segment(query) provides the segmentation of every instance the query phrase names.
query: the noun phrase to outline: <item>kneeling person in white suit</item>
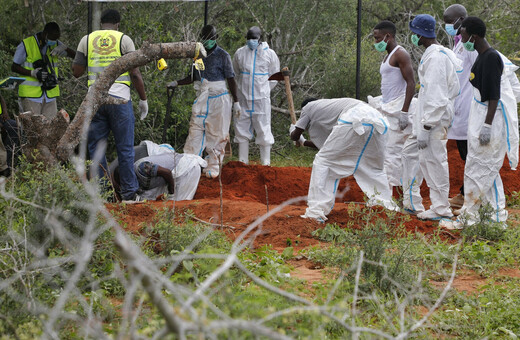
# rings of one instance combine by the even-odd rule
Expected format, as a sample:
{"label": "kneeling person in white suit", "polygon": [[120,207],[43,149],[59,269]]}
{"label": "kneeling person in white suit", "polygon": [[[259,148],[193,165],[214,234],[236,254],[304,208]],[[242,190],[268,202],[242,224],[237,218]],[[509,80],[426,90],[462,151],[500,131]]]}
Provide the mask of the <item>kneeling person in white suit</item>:
{"label": "kneeling person in white suit", "polygon": [[367,205],[380,205],[392,210],[398,210],[397,206],[392,200],[392,195],[384,169],[386,134],[388,127],[388,122],[379,111],[360,101],[358,105],[343,111],[329,136],[314,159],[308,195],[308,207],[303,218],[312,218],[322,221],[326,220],[328,215],[332,209],[335,201],[335,193],[340,179],[352,175],[369,200]]}

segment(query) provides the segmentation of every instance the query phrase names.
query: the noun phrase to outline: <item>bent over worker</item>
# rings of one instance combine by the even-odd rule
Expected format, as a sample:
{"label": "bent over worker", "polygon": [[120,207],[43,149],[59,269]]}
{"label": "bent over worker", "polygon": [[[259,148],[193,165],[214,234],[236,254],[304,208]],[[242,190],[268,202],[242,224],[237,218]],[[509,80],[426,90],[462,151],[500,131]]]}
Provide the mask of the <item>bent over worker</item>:
{"label": "bent over worker", "polygon": [[[472,103],[468,124],[468,153],[465,166],[464,177],[465,200],[460,212],[468,226],[480,222],[479,208],[489,203],[494,212],[488,217],[495,222],[505,223],[508,216],[503,185],[499,172],[507,154],[511,168],[515,171],[518,164],[519,138],[517,104],[520,100],[520,84],[514,72],[519,68],[500,53],[491,47],[485,38],[486,32],[486,27],[483,21],[476,17],[468,17],[462,22],[460,30],[462,38],[461,42],[466,49],[470,51],[474,50],[478,51],[478,56],[471,70],[470,81],[474,88],[474,99]],[[459,229],[463,227],[463,220],[459,219],[455,221],[446,221],[440,225],[450,229]]]}
{"label": "bent over worker", "polygon": [[[203,171],[208,178],[216,178],[219,174],[219,165],[223,160],[225,152],[225,146],[229,140],[229,131],[231,119],[231,110],[238,116],[242,110],[237,95],[235,76],[230,55],[217,44],[218,35],[215,27],[211,25],[205,25],[201,31],[200,38],[207,52],[207,57],[202,59],[206,69],[199,71],[193,67],[190,75],[182,80],[169,82],[166,87],[173,88],[179,85],[186,85],[194,83],[194,87],[197,93],[197,97],[193,104],[190,122],[189,134],[184,145],[184,153],[194,154],[202,157],[205,150],[207,154],[206,158],[208,165]],[[231,98],[226,87],[226,81],[231,93]]]}
{"label": "bent over worker", "polygon": [[280,63],[277,55],[262,38],[262,33],[259,27],[253,26],[248,31],[246,35],[246,45],[238,49],[233,58],[233,66],[236,76],[239,102],[245,114],[234,117],[235,141],[239,146],[239,161],[248,164],[249,142],[256,133],[255,143],[259,145],[262,165],[270,165],[270,150],[275,141],[271,131],[271,107],[270,92],[277,85],[277,81],[268,81],[269,76],[279,71]]}
{"label": "bent over worker", "polygon": [[[133,169],[134,159],[134,125],[135,121],[130,92],[130,84],[133,84],[140,97],[139,106],[141,113],[141,119],[145,118],[148,112],[147,98],[142,77],[138,67],[121,74],[110,88],[108,92],[111,97],[127,100],[127,104],[104,104],[98,109],[91,122],[88,134],[88,148],[90,157],[95,157],[99,142],[106,141],[111,130],[114,136],[120,168],[121,196],[124,201],[130,201],[135,200],[138,187],[137,179]],[[83,37],[78,45],[76,57],[72,66],[74,77],[80,77],[87,69],[88,75],[88,87],[92,86],[101,72],[115,60],[125,54],[135,51],[135,47],[132,39],[118,30],[121,18],[118,10],[108,9],[101,14],[101,29]],[[102,152],[98,172],[100,177],[104,176],[104,169],[108,169],[104,152]]]}
{"label": "bent over worker", "polygon": [[389,188],[387,176],[384,171],[384,158],[388,121],[381,113],[364,102],[359,101],[358,105],[343,111],[331,133],[314,159],[307,201],[308,205],[305,213],[302,217],[315,219],[319,221],[325,221],[335,202],[335,195],[338,183],[341,178],[353,175],[356,181],[367,197],[369,206],[380,205],[392,210],[399,209],[392,200],[392,194]]}

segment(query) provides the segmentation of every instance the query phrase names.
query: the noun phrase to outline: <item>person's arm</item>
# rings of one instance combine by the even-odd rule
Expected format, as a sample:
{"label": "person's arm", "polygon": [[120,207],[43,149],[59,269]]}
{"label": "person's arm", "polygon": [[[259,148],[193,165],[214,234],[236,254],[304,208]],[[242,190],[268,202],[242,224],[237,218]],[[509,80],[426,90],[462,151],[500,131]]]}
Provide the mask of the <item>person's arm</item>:
{"label": "person's arm", "polygon": [[174,194],[175,185],[174,180],[172,173],[169,169],[159,166],[158,165],[157,174],[157,175],[163,178],[167,184],[168,188],[168,193],[170,194]]}
{"label": "person's arm", "polygon": [[2,113],[0,116],[1,123],[2,122],[8,121],[9,117],[6,104],[3,97],[0,94],[0,103],[2,111]]}
{"label": "person's arm", "polygon": [[232,78],[227,78],[227,83],[233,99],[233,102],[238,102],[237,89],[236,81],[235,81],[234,77],[230,77]]}
{"label": "person's arm", "polygon": [[407,51],[401,48],[393,54],[396,58],[396,62],[407,85],[406,84],[405,100],[402,107],[401,111],[405,112],[409,111],[410,104],[412,100],[415,93],[415,84],[414,73],[413,68],[411,63],[411,59]]}
{"label": "person's arm", "polygon": [[[438,55],[426,60],[421,67],[424,67],[423,73],[423,77],[421,77],[421,85],[424,89],[420,92],[423,111],[423,114],[421,124],[430,128],[439,125],[446,112],[446,109],[450,103],[448,76],[445,63],[450,62],[441,55],[439,52]],[[457,84],[458,86],[458,78],[456,78]]]}
{"label": "person's arm", "polygon": [[498,105],[498,100],[496,99],[491,99],[488,101],[488,105],[486,117],[484,123],[487,124],[492,125],[495,115]]}
{"label": "person's arm", "polygon": [[21,75],[26,76],[31,76],[31,70],[29,70],[24,68],[20,65],[13,62],[11,68],[12,71]]}
{"label": "person's arm", "polygon": [[143,101],[147,100],[146,93],[143,80],[139,68],[134,68],[128,73],[130,73],[131,81],[134,87],[139,95],[140,99]]}
{"label": "person's arm", "polygon": [[77,52],[75,52],[75,56],[72,65],[72,71],[74,78],[78,78],[84,74],[86,70],[87,66],[87,58],[85,52],[86,54],[87,48],[87,36],[84,36],[79,43],[77,48]]}
{"label": "person's arm", "polygon": [[290,136],[291,140],[295,141],[299,141],[300,137],[304,131],[305,130],[298,127],[294,127],[296,128],[291,132]]}

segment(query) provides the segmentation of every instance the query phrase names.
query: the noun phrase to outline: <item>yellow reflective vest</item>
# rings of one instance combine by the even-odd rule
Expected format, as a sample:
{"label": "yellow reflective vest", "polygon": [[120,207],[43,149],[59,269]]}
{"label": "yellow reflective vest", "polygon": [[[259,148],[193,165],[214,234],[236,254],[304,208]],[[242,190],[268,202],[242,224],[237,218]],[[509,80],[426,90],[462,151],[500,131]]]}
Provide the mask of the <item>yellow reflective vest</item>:
{"label": "yellow reflective vest", "polygon": [[[27,56],[25,61],[22,67],[28,70],[34,70],[33,62],[43,59],[41,53],[36,36],[32,36],[23,40],[23,42]],[[26,80],[19,85],[19,97],[38,98],[43,95],[42,84],[38,79],[30,76],[23,76]],[[52,50],[49,46],[46,52],[49,61],[54,69],[56,78],[58,77],[57,57],[49,55]],[[49,90],[46,90],[47,97],[52,98],[58,97],[60,94],[59,85]]]}
{"label": "yellow reflective vest", "polygon": [[[99,74],[115,60],[122,56],[121,49],[121,41],[124,34],[121,32],[113,30],[97,30],[88,35],[88,54],[87,58],[88,64],[88,86],[91,86],[95,81]],[[125,72],[118,77],[115,82],[124,84],[130,87],[130,76],[128,72]]]}

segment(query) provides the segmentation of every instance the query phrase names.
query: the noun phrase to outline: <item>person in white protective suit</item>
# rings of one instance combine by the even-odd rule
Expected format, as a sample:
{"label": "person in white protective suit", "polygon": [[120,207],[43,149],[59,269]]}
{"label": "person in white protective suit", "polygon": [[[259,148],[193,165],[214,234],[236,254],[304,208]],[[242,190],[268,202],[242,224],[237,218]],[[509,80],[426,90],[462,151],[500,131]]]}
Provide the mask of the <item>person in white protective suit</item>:
{"label": "person in white protective suit", "polygon": [[471,106],[468,124],[468,153],[465,166],[464,178],[465,200],[460,212],[462,217],[454,221],[445,221],[440,225],[450,229],[459,229],[465,225],[471,225],[480,222],[479,209],[484,205],[488,204],[494,209],[490,217],[491,221],[503,223],[504,227],[508,214],[506,206],[503,184],[499,172],[502,167],[506,153],[511,167],[515,171],[518,164],[518,153],[519,141],[517,104],[520,100],[520,84],[514,72],[519,68],[514,65],[503,55],[491,47],[485,38],[486,27],[483,21],[476,17],[468,17],[462,22],[460,30],[462,38],[461,42],[466,49],[478,51],[478,57],[471,70],[470,81],[474,88],[474,99]]}
{"label": "person in white protective suit", "polygon": [[[301,112],[299,120],[295,124],[291,124],[289,131],[290,133],[290,138],[294,141],[295,145],[308,147],[317,149],[321,149],[336,123],[337,124],[339,116],[345,111],[358,105],[363,102],[356,99],[348,98],[321,99],[311,98],[306,98],[301,105]],[[302,133],[306,130],[309,136],[309,140],[306,140]]]}
{"label": "person in white protective suit", "polygon": [[[476,51],[467,51],[460,42],[461,37],[458,30],[462,22],[467,16],[467,12],[464,6],[457,4],[453,4],[444,11],[443,17],[445,24],[445,29],[448,34],[454,38],[454,45],[453,50],[455,54],[462,62],[463,71],[458,74],[460,89],[460,95],[455,99],[454,106],[454,116],[452,124],[448,131],[448,140],[455,140],[460,157],[465,163],[467,154],[467,141],[468,119],[471,103],[473,100],[473,87],[469,81],[470,72],[478,54]],[[464,202],[464,185],[462,185],[459,193],[455,196],[449,199],[452,209],[460,209]]]}
{"label": "person in white protective suit", "polygon": [[270,165],[270,153],[271,147],[274,143],[274,138],[271,129],[271,107],[270,92],[277,85],[277,81],[268,81],[269,77],[280,70],[280,63],[278,57],[265,41],[261,41],[262,35],[259,27],[253,26],[248,31],[246,35],[246,45],[238,49],[233,58],[233,66],[238,89],[238,98],[242,109],[245,114],[234,115],[235,142],[239,144],[239,161],[249,164],[249,142],[256,133],[255,143],[259,145],[261,162],[264,165]]}
{"label": "person in white protective suit", "polygon": [[388,177],[390,186],[402,186],[403,192],[403,211],[414,214],[424,211],[419,187],[422,180],[419,164],[418,150],[415,142],[405,149],[403,148],[412,131],[412,123],[410,119],[413,115],[416,101],[413,97],[415,92],[415,79],[410,56],[404,48],[398,45],[395,39],[396,29],[395,25],[389,21],[382,21],[374,27],[373,34],[375,41],[374,48],[380,52],[386,52],[386,56],[380,66],[381,82],[381,96],[377,97],[368,96],[368,102],[387,117],[389,124],[385,162],[385,171]]}
{"label": "person in white protective suit", "polygon": [[307,201],[308,205],[305,214],[301,217],[315,219],[319,221],[325,221],[328,215],[334,206],[336,190],[340,179],[352,175],[367,197],[369,206],[380,205],[392,210],[398,210],[397,206],[392,200],[392,195],[384,169],[386,134],[388,130],[388,121],[380,112],[364,102],[359,101],[358,105],[343,111],[339,118],[337,123],[314,159]]}
{"label": "person in white protective suit", "polygon": [[[219,174],[219,164],[222,164],[225,152],[225,147],[229,139],[229,132],[232,109],[235,115],[242,111],[237,95],[235,76],[230,55],[223,49],[217,45],[218,34],[215,27],[211,25],[205,25],[202,30],[200,36],[208,56],[202,59],[206,69],[200,71],[194,68],[189,76],[181,80],[169,82],[166,87],[173,88],[179,85],[187,85],[193,83],[197,93],[197,99],[193,102],[189,133],[184,146],[184,153],[194,154],[202,157],[206,151],[206,158],[208,165],[203,171],[208,178],[216,178]],[[226,87],[226,81],[229,88],[229,93]]]}
{"label": "person in white protective suit", "polygon": [[[191,154],[182,154],[176,153],[173,147],[168,144],[159,144],[149,141],[142,141],[140,145],[134,147],[136,160],[134,164],[134,169],[138,180],[139,186],[138,194],[140,198],[136,201],[150,200],[154,200],[159,196],[165,194],[168,200],[175,200],[177,201],[193,199],[197,189],[201,173],[201,168],[208,165],[201,157]],[[117,190],[119,181],[118,178],[118,158],[110,164],[110,171]]]}
{"label": "person in white protective suit", "polygon": [[413,33],[411,37],[412,43],[417,46],[422,46],[426,48],[422,56],[418,70],[420,86],[413,128],[416,136],[421,170],[430,190],[431,205],[429,209],[416,215],[419,219],[434,220],[439,220],[443,218],[449,218],[453,216],[448,199],[449,191],[449,175],[447,151],[446,145],[447,141],[447,131],[453,119],[454,99],[458,96],[460,87],[457,73],[462,71],[461,62],[451,50],[440,45],[436,40],[435,27],[435,19],[427,14],[422,14],[415,17],[409,24],[409,28]]}

